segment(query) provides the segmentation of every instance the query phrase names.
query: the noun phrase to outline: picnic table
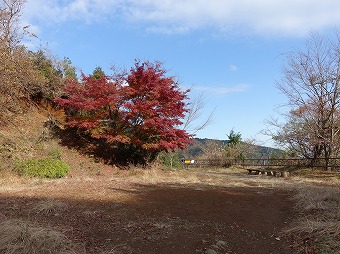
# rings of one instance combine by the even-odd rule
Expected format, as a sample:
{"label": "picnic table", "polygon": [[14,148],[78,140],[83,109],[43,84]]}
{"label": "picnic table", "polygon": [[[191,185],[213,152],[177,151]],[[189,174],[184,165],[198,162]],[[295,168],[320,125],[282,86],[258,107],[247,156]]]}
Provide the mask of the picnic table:
{"label": "picnic table", "polygon": [[280,177],[287,177],[289,174],[289,172],[285,170],[280,170],[266,169],[262,169],[256,168],[258,169],[251,169],[249,168],[245,170],[249,171],[248,172],[248,174],[260,175],[264,175]]}

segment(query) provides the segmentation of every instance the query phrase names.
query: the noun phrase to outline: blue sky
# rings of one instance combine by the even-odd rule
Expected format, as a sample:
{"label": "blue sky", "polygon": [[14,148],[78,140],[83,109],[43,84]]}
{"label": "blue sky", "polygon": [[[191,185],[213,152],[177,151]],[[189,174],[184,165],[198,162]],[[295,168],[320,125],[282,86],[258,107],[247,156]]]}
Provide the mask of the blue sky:
{"label": "blue sky", "polygon": [[28,0],[23,11],[23,20],[40,39],[30,42],[36,46],[47,46],[58,58],[69,57],[77,68],[87,74],[91,73],[96,66],[100,66],[110,74],[109,70],[111,66],[129,69],[134,63],[134,59],[153,61],[162,61],[169,74],[177,77],[183,89],[192,87],[191,97],[195,98],[203,91],[206,103],[203,116],[214,110],[214,120],[207,128],[196,134],[199,138],[207,138],[226,139],[231,129],[242,134],[243,139],[256,139],[259,144],[274,145],[269,137],[263,135],[259,132],[266,128],[264,120],[276,115],[277,108],[288,100],[275,88],[275,82],[281,78],[281,69],[287,53],[293,50],[302,49],[311,31],[316,31],[323,35],[334,32],[340,23],[340,1],[334,0],[163,0]]}

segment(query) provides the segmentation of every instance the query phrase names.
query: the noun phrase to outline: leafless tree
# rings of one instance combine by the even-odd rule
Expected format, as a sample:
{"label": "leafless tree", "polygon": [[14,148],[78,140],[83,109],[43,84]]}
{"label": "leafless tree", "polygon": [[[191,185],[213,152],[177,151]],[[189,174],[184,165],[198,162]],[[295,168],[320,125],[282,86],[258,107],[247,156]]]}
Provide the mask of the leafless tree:
{"label": "leafless tree", "polygon": [[211,112],[205,119],[201,120],[201,118],[204,112],[205,104],[205,100],[204,95],[202,92],[198,97],[194,98],[191,102],[187,113],[185,117],[184,126],[183,124],[183,129],[189,132],[194,134],[202,130],[212,123],[213,119],[213,115],[214,111]]}
{"label": "leafless tree", "polygon": [[[207,118],[201,120],[201,118],[204,112],[205,104],[204,94],[202,92],[200,95],[192,100],[189,105],[190,105],[188,110],[185,116],[184,123],[182,128],[188,132],[192,134],[195,134],[200,131],[207,127],[212,122],[213,116],[213,112],[210,113]],[[171,165],[170,166],[172,170],[172,164],[173,160],[177,155],[178,157],[178,151],[168,151],[167,153],[162,156],[166,156],[167,160],[169,160]]]}
{"label": "leafless tree", "polygon": [[305,49],[292,52],[287,55],[287,61],[283,69],[283,77],[281,81],[277,83],[277,87],[287,96],[289,100],[287,105],[291,108],[290,112],[285,114],[287,122],[281,125],[271,121],[271,124],[281,128],[271,136],[279,143],[284,144],[288,144],[289,148],[308,158],[316,159],[321,158],[325,158],[325,164],[327,168],[330,157],[339,156],[340,148],[339,144],[340,136],[340,120],[339,116],[340,108],[340,37],[338,36],[332,40],[329,38],[323,38],[314,32],[307,42]]}
{"label": "leafless tree", "polygon": [[23,7],[27,0],[0,0],[0,23],[1,27],[0,34],[1,45],[7,47],[7,50],[11,50],[17,47],[20,43],[23,38],[25,31],[28,27],[20,27],[20,19]]}

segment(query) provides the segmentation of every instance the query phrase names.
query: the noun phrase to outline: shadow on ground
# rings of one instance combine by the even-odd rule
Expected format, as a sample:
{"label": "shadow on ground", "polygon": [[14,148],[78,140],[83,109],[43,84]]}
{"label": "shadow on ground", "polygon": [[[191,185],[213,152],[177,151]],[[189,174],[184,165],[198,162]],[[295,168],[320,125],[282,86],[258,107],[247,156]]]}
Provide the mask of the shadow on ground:
{"label": "shadow on ground", "polygon": [[[0,194],[0,213],[2,220],[17,218],[35,222],[43,226],[51,226],[64,231],[72,241],[85,244],[87,253],[145,253],[149,254],[176,253],[206,253],[207,249],[213,250],[217,253],[258,254],[274,253],[279,254],[293,253],[288,246],[287,240],[280,236],[280,231],[294,216],[292,203],[289,198],[290,193],[271,189],[257,188],[236,188],[208,187],[203,184],[192,187],[187,187],[180,185],[163,186],[147,185],[117,185],[113,182],[97,186],[94,182],[80,184],[71,180],[67,184],[54,187],[52,192],[47,193],[47,189],[42,187],[29,193],[24,192],[11,195],[7,194]],[[45,200],[57,200],[66,205],[62,207],[51,207],[45,211],[37,211],[36,206]]]}

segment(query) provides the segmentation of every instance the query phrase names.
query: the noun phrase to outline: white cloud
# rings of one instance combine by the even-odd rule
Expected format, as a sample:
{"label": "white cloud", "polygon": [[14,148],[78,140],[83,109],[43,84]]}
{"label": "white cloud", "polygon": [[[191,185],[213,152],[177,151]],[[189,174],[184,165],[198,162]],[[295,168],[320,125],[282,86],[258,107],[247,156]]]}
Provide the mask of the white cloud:
{"label": "white cloud", "polygon": [[225,32],[248,34],[298,36],[307,34],[311,29],[319,30],[340,25],[340,1],[336,0],[242,0],[158,0],[74,0],[67,1],[57,0],[32,0],[27,3],[27,9],[29,18],[39,18],[44,20],[57,22],[75,19],[91,22],[104,18],[124,18],[129,21],[142,23],[147,26],[147,30],[155,32],[176,33],[181,33],[197,29],[210,29]]}
{"label": "white cloud", "polygon": [[133,9],[132,16],[138,20],[143,20],[154,23],[160,23],[160,25],[184,26],[193,29],[202,28],[214,28],[222,31],[265,34],[286,35],[292,35],[297,36],[304,35],[312,29],[319,29],[340,24],[340,2],[337,0],[298,0],[231,0],[227,1],[219,0],[212,0],[208,2],[204,0],[167,0],[163,1],[153,0],[135,0]]}
{"label": "white cloud", "polygon": [[32,0],[27,2],[24,11],[24,17],[31,20],[33,19],[41,21],[50,22],[62,22],[70,20],[79,20],[87,22],[95,21],[102,18],[106,18],[115,13],[119,7],[122,0],[73,0],[69,1],[51,0],[48,1],[44,0]]}
{"label": "white cloud", "polygon": [[201,91],[212,94],[217,95],[225,95],[233,93],[238,93],[243,92],[248,90],[249,86],[250,85],[244,84],[238,84],[240,85],[230,86],[195,86],[194,85],[193,90]]}

